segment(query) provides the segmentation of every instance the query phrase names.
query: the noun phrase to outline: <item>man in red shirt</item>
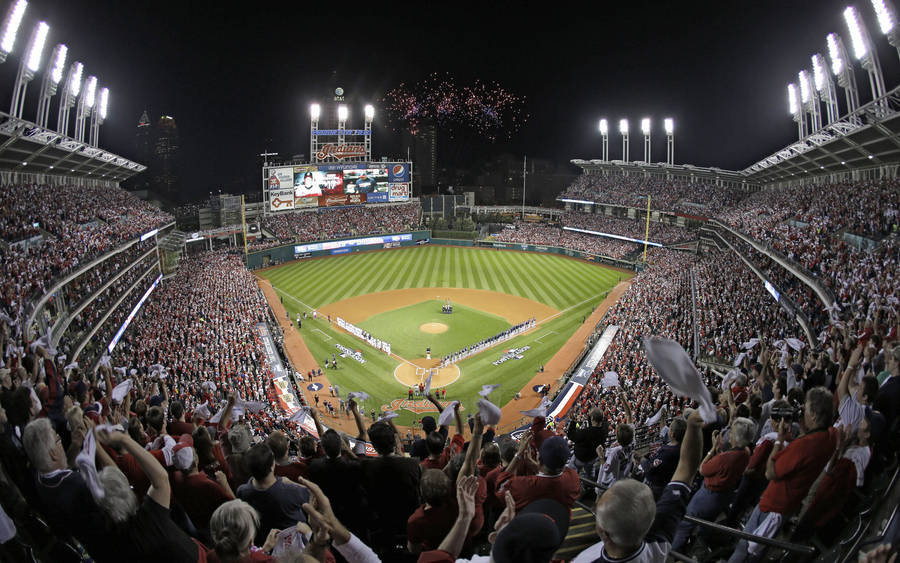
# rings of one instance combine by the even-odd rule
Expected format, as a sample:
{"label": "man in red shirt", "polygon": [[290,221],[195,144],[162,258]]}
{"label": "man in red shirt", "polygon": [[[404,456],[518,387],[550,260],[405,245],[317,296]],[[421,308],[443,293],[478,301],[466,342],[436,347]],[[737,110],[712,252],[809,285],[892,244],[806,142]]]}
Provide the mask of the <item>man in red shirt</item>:
{"label": "man in red shirt", "polygon": [[420,483],[420,491],[423,503],[409,518],[407,522],[407,538],[409,551],[415,554],[437,548],[457,518],[457,510],[453,502],[453,485],[449,477],[442,471],[435,469],[424,469],[422,475]]}
{"label": "man in red shirt", "polygon": [[213,513],[220,505],[235,498],[225,475],[222,471],[216,471],[216,481],[210,479],[205,473],[198,471],[198,457],[192,447],[185,447],[176,451],[173,457],[174,465],[181,473],[180,478],[174,479],[174,490],[175,498],[184,509],[197,529],[202,541],[209,543],[209,523]]}
{"label": "man in red shirt", "polygon": [[527,432],[520,443],[519,450],[507,470],[515,476],[498,486],[496,496],[501,502],[506,489],[512,493],[518,511],[538,499],[552,499],[571,509],[580,493],[580,480],[575,470],[566,466],[569,456],[569,448],[564,438],[556,436],[545,439],[539,449],[539,469],[537,475],[520,475],[520,468],[525,463],[523,459],[531,441],[531,435]]}
{"label": "man in red shirt", "polygon": [[[784,518],[789,517],[798,511],[806,494],[829,460],[837,444],[837,431],[831,427],[834,416],[833,395],[823,387],[814,387],[807,393],[803,416],[806,433],[785,446],[790,427],[783,419],[779,425],[778,436],[766,465],[766,477],[771,481],[744,527],[744,531],[770,537],[776,534]],[[737,545],[729,563],[740,563],[747,560],[750,548],[747,540],[741,540]],[[757,544],[758,548],[754,554],[758,556],[765,548]]]}

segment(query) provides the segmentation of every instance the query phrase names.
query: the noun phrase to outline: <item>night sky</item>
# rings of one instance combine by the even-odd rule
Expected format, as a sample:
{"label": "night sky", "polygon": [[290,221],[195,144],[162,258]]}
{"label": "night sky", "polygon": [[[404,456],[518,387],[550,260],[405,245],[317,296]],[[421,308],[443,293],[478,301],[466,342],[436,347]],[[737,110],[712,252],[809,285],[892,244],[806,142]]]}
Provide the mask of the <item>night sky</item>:
{"label": "night sky", "polygon": [[[525,96],[529,122],[509,142],[497,142],[495,151],[559,161],[600,157],[599,117],[610,119],[610,158],[620,158],[619,118],[628,117],[632,124],[632,159],[641,159],[640,117],[654,118],[653,161],[666,159],[662,117],[673,116],[676,128],[676,162],[740,170],[794,140],[797,130],[787,111],[786,88],[814,52],[826,53],[825,34],[836,31],[849,41],[841,13],[846,3],[828,0],[761,2],[613,2],[520,4],[511,2],[449,3],[403,7],[373,2],[361,6],[338,2],[112,2],[31,0],[22,29],[29,29],[41,18],[51,26],[47,51],[59,41],[69,45],[69,61],[79,60],[111,90],[109,116],[100,131],[101,147],[134,158],[136,124],[144,108],[157,120],[161,113],[175,116],[180,134],[183,184],[197,194],[244,185],[251,191],[259,185],[258,154],[267,148],[286,155],[308,152],[308,106],[313,100],[326,101],[336,85],[355,98],[348,126],[361,125],[362,104],[377,101],[392,87],[416,82],[432,72],[451,72],[459,82],[495,81],[513,93]],[[896,85],[900,69],[897,53],[878,32],[869,1],[856,3],[879,49],[888,89]],[[376,114],[375,155],[398,156],[400,135],[389,130],[382,112]],[[2,83],[12,85],[20,51],[0,67]],[[33,119],[40,75],[30,87],[25,117]],[[869,101],[868,82],[858,69],[862,102]],[[51,110],[51,125],[55,125],[56,105]],[[8,91],[0,102],[8,105]]]}

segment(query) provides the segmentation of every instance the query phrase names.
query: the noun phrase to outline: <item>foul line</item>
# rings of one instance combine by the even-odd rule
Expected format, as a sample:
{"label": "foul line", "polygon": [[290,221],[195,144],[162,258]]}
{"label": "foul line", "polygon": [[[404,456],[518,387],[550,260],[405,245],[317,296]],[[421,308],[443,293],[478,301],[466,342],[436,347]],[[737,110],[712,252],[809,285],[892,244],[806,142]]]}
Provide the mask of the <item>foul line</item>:
{"label": "foul line", "polygon": [[541,339],[552,334],[559,334],[555,331],[548,331],[548,332],[535,339],[534,342],[541,342]]}
{"label": "foul line", "polygon": [[296,302],[310,310],[316,310],[316,308],[308,305],[298,299],[292,295],[276,287],[270,283],[273,289],[278,293]]}
{"label": "foul line", "polygon": [[571,306],[548,317],[537,322],[537,326],[551,320],[572,310],[586,303],[599,297],[604,295],[608,296],[611,290],[601,293],[599,293],[582,301]]}
{"label": "foul line", "polygon": [[330,340],[333,338],[331,337],[319,329],[318,328],[314,328],[313,331],[317,331],[321,333],[325,338],[326,341]]}

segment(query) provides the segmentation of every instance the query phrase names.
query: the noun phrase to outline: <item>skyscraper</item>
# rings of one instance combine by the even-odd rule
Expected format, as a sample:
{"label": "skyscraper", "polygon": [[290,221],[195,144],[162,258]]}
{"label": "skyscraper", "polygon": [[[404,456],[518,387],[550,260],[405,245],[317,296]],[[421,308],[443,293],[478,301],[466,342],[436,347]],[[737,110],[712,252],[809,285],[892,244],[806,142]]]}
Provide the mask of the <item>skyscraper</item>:
{"label": "skyscraper", "polygon": [[145,109],[139,119],[136,136],[136,161],[148,167],[148,170],[136,177],[134,183],[134,189],[150,189],[152,178],[152,170],[150,170],[152,163],[154,140],[152,123],[147,111]]}
{"label": "skyscraper", "polygon": [[178,169],[178,162],[179,142],[177,126],[174,117],[164,115],[159,118],[156,128],[154,158],[151,168],[152,176],[152,189],[168,199],[175,199],[179,198]]}

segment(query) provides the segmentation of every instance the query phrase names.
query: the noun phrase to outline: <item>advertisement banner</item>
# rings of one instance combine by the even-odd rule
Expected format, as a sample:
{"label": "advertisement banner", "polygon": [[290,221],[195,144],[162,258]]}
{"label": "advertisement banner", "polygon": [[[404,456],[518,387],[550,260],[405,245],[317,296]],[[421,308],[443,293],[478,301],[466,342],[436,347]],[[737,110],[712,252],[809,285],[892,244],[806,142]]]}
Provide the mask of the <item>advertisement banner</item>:
{"label": "advertisement banner", "polygon": [[340,195],[326,195],[318,198],[318,205],[321,207],[355,205],[366,203],[366,194],[342,194]]}
{"label": "advertisement banner", "polygon": [[294,183],[293,169],[290,166],[285,168],[270,168],[269,173],[268,186],[269,190],[288,189],[292,187]]}
{"label": "advertisement banner", "polygon": [[390,201],[408,200],[410,196],[410,187],[408,183],[400,183],[396,184],[390,184]]}
{"label": "advertisement banner", "polygon": [[408,163],[395,163],[388,165],[389,174],[387,180],[391,183],[410,183],[410,172]]}
{"label": "advertisement banner", "polygon": [[318,207],[319,202],[319,198],[316,196],[304,196],[302,197],[294,197],[294,208],[298,209],[305,208]]}
{"label": "advertisement banner", "polygon": [[270,206],[270,211],[276,211],[289,210],[294,208],[294,193],[292,188],[286,188],[288,189],[269,190]]}
{"label": "advertisement banner", "polygon": [[366,194],[367,198],[367,203],[380,203],[389,201],[389,193],[385,191],[386,192],[378,192],[370,193]]}
{"label": "advertisement banner", "polygon": [[344,193],[342,172],[338,171],[325,171],[319,170],[317,166],[297,166],[293,168],[293,184],[295,193],[295,197],[316,196],[321,196]]}

